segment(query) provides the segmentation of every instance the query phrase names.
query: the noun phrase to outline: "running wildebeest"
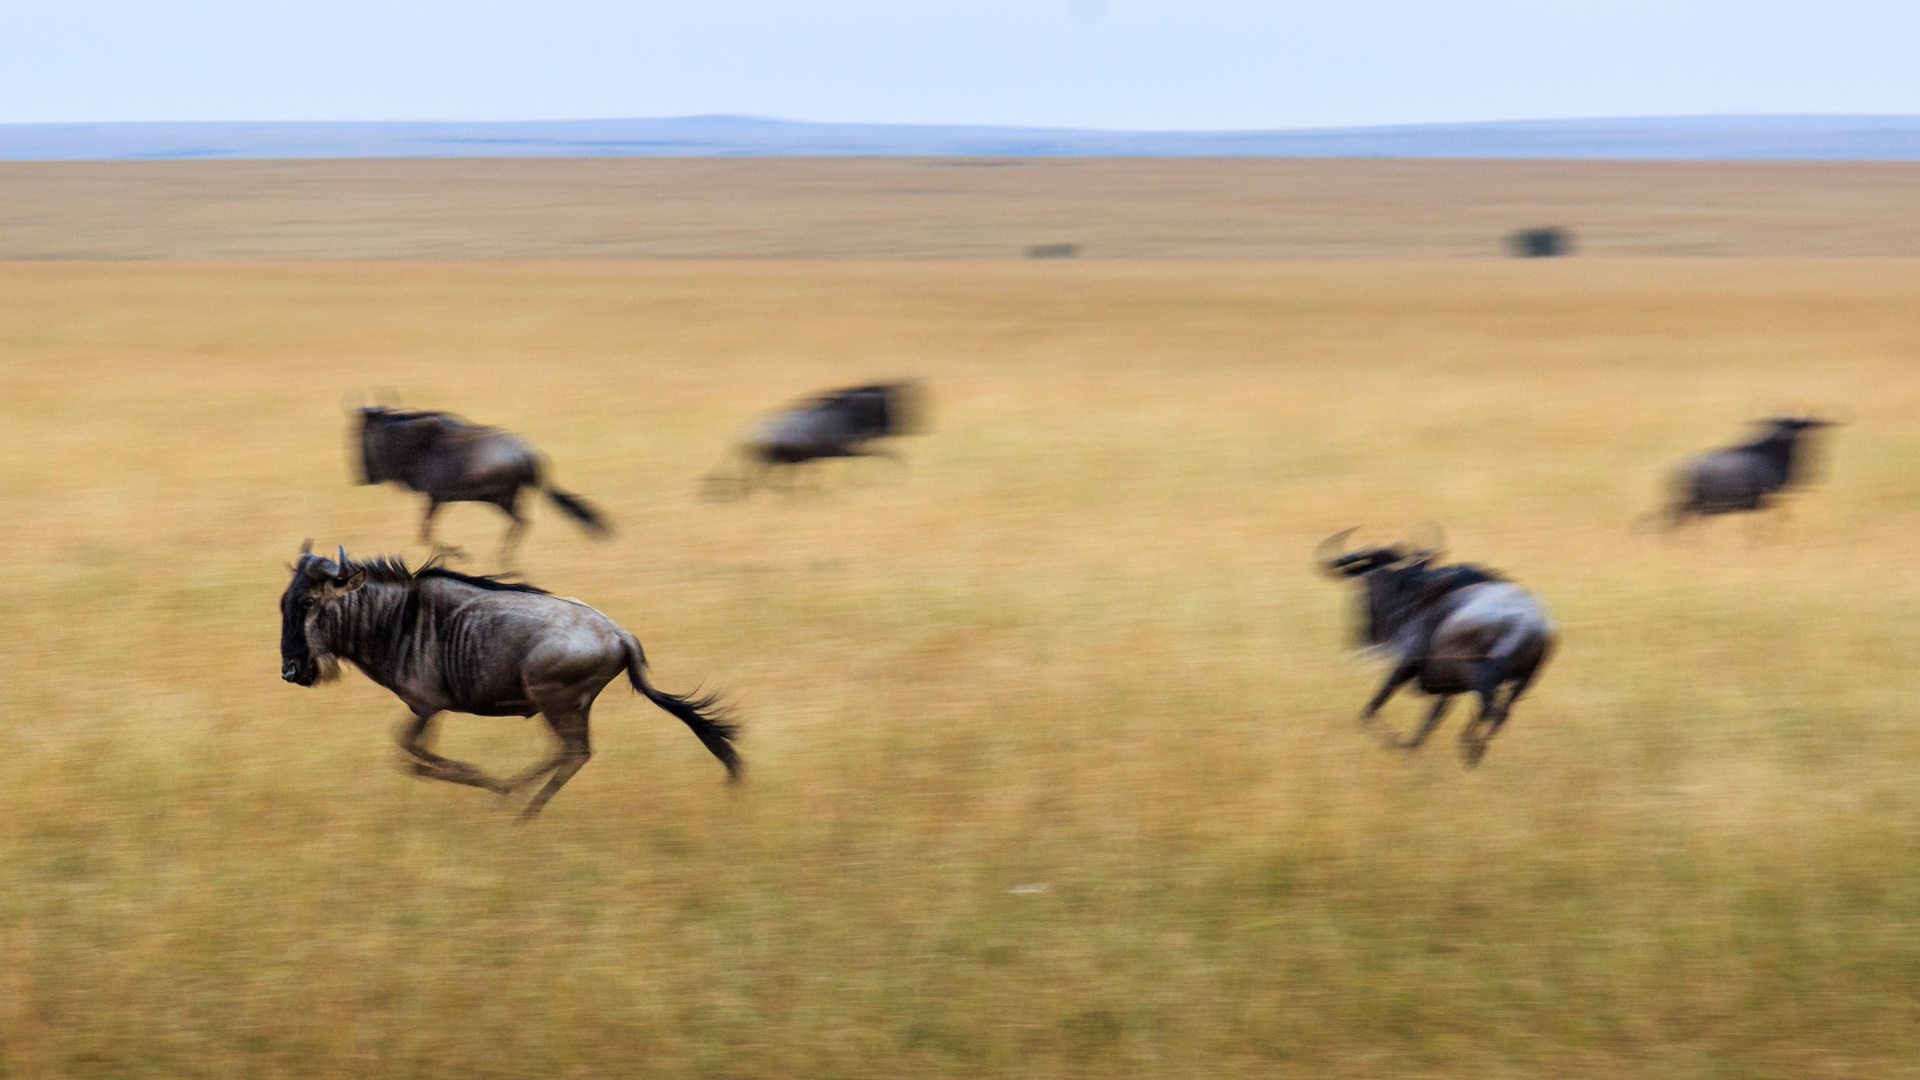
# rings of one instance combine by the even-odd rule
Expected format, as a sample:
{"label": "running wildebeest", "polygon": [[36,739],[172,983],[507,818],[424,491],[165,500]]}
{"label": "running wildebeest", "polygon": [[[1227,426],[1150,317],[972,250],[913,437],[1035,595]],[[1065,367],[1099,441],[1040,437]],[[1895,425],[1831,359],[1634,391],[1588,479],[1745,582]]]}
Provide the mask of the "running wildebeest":
{"label": "running wildebeest", "polygon": [[743,474],[735,478],[716,473],[709,476],[705,485],[710,498],[744,497],[775,468],[791,468],[810,461],[828,458],[881,457],[902,461],[896,453],[875,443],[883,437],[916,433],[922,428],[923,390],[917,380],[861,386],[827,392],[802,401],[755,424],[736,447],[746,462]]}
{"label": "running wildebeest", "polygon": [[1712,451],[1684,463],[1674,476],[1674,500],[1668,512],[1669,527],[1677,528],[1691,517],[1761,510],[1773,504],[1775,494],[1806,482],[1809,433],[1838,423],[1811,417],[1773,417],[1758,421],[1759,436],[1748,443]]}
{"label": "running wildebeest", "polygon": [[1535,596],[1492,571],[1469,564],[1435,566],[1438,549],[1411,550],[1395,544],[1341,552],[1351,528],[1321,543],[1315,560],[1329,577],[1357,579],[1362,588],[1362,642],[1388,655],[1394,667],[1360,717],[1368,725],[1398,688],[1415,679],[1419,690],[1439,697],[1423,725],[1410,737],[1394,743],[1408,750],[1420,747],[1441,722],[1454,695],[1471,692],[1480,695],[1480,713],[1461,733],[1462,754],[1468,768],[1478,763],[1491,739],[1505,723],[1515,701],[1525,692],[1556,645],[1556,631]]}
{"label": "running wildebeest", "polygon": [[603,515],[587,501],[546,481],[543,457],[523,439],[500,429],[474,424],[447,412],[405,410],[384,406],[358,408],[359,483],[370,484],[392,481],[429,498],[421,528],[421,542],[434,546],[435,553],[459,555],[458,549],[438,547],[432,537],[433,520],[443,504],[454,502],[487,502],[500,508],[511,520],[500,551],[503,565],[509,561],[528,523],[517,506],[522,488],[541,489],[553,503],[595,537],[605,538],[611,531]]}
{"label": "running wildebeest", "polygon": [[[512,794],[550,773],[547,783],[527,802],[520,819],[532,818],[590,758],[589,711],[603,687],[624,669],[634,689],[686,724],[737,780],[742,766],[732,744],[737,729],[714,696],[681,697],[655,689],[646,679],[646,659],[636,638],[605,615],[579,601],[556,597],[532,586],[461,574],[430,563],[412,572],[399,560],[354,561],[341,548],[337,560],[311,554],[305,544],[281,599],[283,679],[304,687],[336,678],[343,659],[401,698],[414,716],[399,737],[415,775]],[[556,756],[503,781],[472,765],[439,756],[424,746],[435,717],[445,710],[485,716],[543,716],[562,744]]]}

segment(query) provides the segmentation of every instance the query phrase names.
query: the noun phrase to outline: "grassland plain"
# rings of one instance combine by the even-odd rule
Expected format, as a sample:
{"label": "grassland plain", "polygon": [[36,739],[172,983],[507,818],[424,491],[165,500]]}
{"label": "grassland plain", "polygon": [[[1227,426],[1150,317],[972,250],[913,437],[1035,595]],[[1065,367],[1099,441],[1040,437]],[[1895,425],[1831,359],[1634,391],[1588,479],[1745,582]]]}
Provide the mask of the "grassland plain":
{"label": "grassland plain", "polygon": [[917,159],[601,159],[0,162],[0,260],[871,258],[1012,258],[1036,244],[1069,243],[1099,259],[1493,258],[1515,228],[1550,225],[1570,227],[1583,254],[1613,257],[1920,257],[1920,162],[953,158]]}
{"label": "grassland plain", "polygon": [[[1920,1070],[1919,622],[1920,262],[1552,262],[0,264],[6,611],[0,644],[0,1075],[12,1077],[1900,1076]],[[300,539],[419,558],[414,498],[346,483],[341,393],[383,386],[526,433],[620,528],[596,545],[543,506],[522,555],[530,579],[603,608],[645,641],[663,687],[724,689],[745,717],[749,781],[736,792],[683,727],[615,685],[595,711],[597,757],[529,829],[485,793],[402,777],[389,736],[402,708],[359,675],[310,691],[278,680],[276,599]],[[1458,555],[1506,569],[1541,594],[1563,627],[1563,649],[1477,772],[1460,770],[1449,728],[1412,758],[1370,744],[1351,719],[1379,673],[1346,653],[1350,596],[1307,566],[1314,542],[1352,523],[1391,528],[1442,521]],[[818,386],[906,374],[934,388],[934,433],[909,444],[906,474],[862,461],[826,469],[822,491],[709,506],[694,493],[749,415]],[[1820,488],[1772,527],[1720,521],[1674,541],[1633,531],[1676,456],[1723,440],[1768,400],[1851,407]],[[546,749],[536,723],[450,717],[442,750],[510,769]],[[500,522],[465,505],[443,527],[490,568]]]}

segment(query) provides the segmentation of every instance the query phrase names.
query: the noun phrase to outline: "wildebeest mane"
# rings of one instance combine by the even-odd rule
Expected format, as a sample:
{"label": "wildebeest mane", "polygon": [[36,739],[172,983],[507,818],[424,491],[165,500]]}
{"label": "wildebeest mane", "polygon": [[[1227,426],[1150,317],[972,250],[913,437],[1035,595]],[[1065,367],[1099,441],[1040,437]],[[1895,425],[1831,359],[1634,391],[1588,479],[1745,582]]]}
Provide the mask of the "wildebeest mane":
{"label": "wildebeest mane", "polygon": [[795,408],[837,413],[849,427],[849,433],[865,438],[916,433],[922,426],[922,391],[917,380],[891,383],[877,383],[827,392],[796,403]]}
{"label": "wildebeest mane", "polygon": [[382,420],[394,422],[404,422],[428,419],[439,420],[452,426],[470,428],[479,426],[456,414],[438,410],[406,410],[386,408],[381,410],[376,414]]}
{"label": "wildebeest mane", "polygon": [[402,585],[408,585],[424,580],[437,578],[448,579],[492,591],[504,591],[551,595],[548,591],[530,584],[506,581],[492,575],[472,575],[453,570],[443,565],[437,556],[429,559],[416,570],[408,567],[403,558],[396,556],[380,556],[364,561],[349,560],[346,572],[365,569],[368,582]]}
{"label": "wildebeest mane", "polygon": [[1374,567],[1361,576],[1367,584],[1360,597],[1360,622],[1355,628],[1358,645],[1363,649],[1377,649],[1385,646],[1409,620],[1414,619],[1452,593],[1476,584],[1507,581],[1502,574],[1483,566],[1467,563],[1434,567],[1428,557],[1417,557],[1406,561]]}

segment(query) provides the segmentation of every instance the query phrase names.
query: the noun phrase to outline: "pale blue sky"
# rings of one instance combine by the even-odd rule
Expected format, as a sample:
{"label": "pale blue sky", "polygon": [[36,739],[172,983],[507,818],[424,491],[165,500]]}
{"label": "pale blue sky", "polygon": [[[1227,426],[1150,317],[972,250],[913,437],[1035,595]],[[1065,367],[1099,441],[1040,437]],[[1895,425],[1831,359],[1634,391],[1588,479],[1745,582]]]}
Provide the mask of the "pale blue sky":
{"label": "pale blue sky", "polygon": [[731,113],[806,120],[1160,129],[1244,129],[1510,119],[1739,113],[1920,114],[1920,0],[1610,0],[1345,0],[895,0],[699,0],[676,4],[569,0],[330,0],[295,4],[276,0],[0,0],[0,122],[183,120],[480,120],[646,117]]}

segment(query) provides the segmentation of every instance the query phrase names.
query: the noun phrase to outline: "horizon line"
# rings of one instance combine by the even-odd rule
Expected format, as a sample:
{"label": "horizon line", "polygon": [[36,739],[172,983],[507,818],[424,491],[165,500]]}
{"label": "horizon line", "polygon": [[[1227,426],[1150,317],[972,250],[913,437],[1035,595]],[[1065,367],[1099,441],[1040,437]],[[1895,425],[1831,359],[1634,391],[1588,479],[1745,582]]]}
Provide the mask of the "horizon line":
{"label": "horizon line", "polygon": [[368,125],[372,124],[497,125],[701,121],[735,121],[794,126],[963,129],[1045,132],[1077,132],[1118,135],[1223,135],[1394,130],[1413,128],[1555,124],[1651,123],[1696,121],[1893,120],[1920,121],[1920,113],[1826,112],[1743,112],[1657,113],[1519,117],[1461,120],[1427,120],[1255,127],[1110,127],[1064,124],[1057,125],[969,121],[871,120],[821,120],[748,113],[715,112],[656,115],[632,114],[463,119],[416,117],[296,119],[266,118],[97,120],[0,120],[0,128],[35,127],[233,125]]}
{"label": "horizon line", "polygon": [[23,161],[372,158],[805,157],[1048,158],[1375,158],[1920,161],[1920,114],[1723,114],[1444,122],[1309,128],[1150,131],[946,124],[816,122],[734,114],[689,116],[546,120],[288,120],[15,122],[0,124],[0,160]]}

